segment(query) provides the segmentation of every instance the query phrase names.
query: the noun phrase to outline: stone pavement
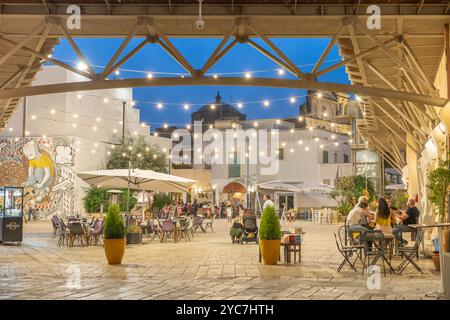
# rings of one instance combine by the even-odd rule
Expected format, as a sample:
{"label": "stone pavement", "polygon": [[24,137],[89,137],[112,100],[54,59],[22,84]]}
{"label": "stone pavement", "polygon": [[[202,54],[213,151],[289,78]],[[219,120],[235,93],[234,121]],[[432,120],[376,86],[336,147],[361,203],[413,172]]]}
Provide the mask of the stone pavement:
{"label": "stone pavement", "polygon": [[[350,271],[346,266],[339,274],[336,269],[342,259],[336,248],[333,233],[339,227],[335,225],[318,225],[307,222],[295,222],[303,227],[306,233],[303,245],[303,262],[299,264],[267,266],[258,263],[258,248],[256,244],[233,245],[228,236],[229,224],[224,220],[215,220],[215,232],[200,233],[190,242],[174,243],[170,240],[164,244],[144,238],[144,245],[127,246],[123,264],[119,266],[107,266],[102,246],[78,247],[57,247],[56,240],[51,239],[51,221],[35,221],[26,223],[23,246],[0,246],[0,299],[221,299],[388,299],[425,299],[425,292],[441,289],[440,274],[434,271],[432,260],[420,259],[419,264],[424,270],[424,274],[419,273],[411,266],[401,275],[381,275],[381,289],[367,289],[367,275]],[[393,263],[395,267],[399,262],[398,258]]]}

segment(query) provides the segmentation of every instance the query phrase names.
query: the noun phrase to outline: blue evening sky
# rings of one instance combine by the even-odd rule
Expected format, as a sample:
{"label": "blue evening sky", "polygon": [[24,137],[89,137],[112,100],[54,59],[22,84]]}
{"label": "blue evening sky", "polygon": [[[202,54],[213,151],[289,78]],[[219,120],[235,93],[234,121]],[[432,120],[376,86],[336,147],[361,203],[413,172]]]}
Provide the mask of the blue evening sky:
{"label": "blue evening sky", "polygon": [[[219,89],[222,101],[236,105],[237,102],[242,102],[244,106],[241,111],[246,114],[248,119],[253,119],[296,116],[298,112],[298,107],[305,99],[300,97],[294,105],[288,101],[290,96],[303,96],[306,90],[248,87],[226,87],[214,86],[186,87],[134,88],[133,93],[134,99],[138,101],[137,106],[141,111],[141,120],[151,124],[153,129],[163,123],[176,124],[190,123],[190,113],[202,105],[214,102],[214,98]],[[261,70],[275,70],[259,73],[254,73],[252,77],[280,77],[277,72],[278,66],[253,48],[246,44],[236,44],[208,73],[218,73],[241,72]],[[154,77],[167,76],[156,72],[182,73],[186,72],[172,58],[157,45],[153,44],[148,44],[122,66],[120,77],[126,78],[145,77],[147,71],[154,72]],[[309,72],[320,55],[328,44],[329,39],[287,39],[271,39],[295,64],[302,66],[300,70]],[[184,55],[195,69],[199,70],[221,40],[216,38],[189,39],[183,38],[170,39],[174,44]],[[105,66],[121,43],[123,39],[77,39],[77,43],[91,64]],[[58,59],[66,59],[72,61],[76,64],[77,58],[67,41],[63,40],[55,49],[54,57]],[[344,83],[348,83],[348,77],[342,67],[324,76],[318,80]],[[336,63],[336,59],[341,59],[335,46],[327,58],[322,68]],[[122,56],[136,46],[143,39],[132,39]],[[248,103],[254,101],[283,99],[287,100],[273,101],[269,107],[264,107],[261,102],[255,103]],[[163,109],[156,109],[155,102],[161,102],[165,105]],[[184,102],[192,105],[188,112],[183,109]],[[137,70],[142,72],[128,72],[123,69]],[[281,77],[292,78],[287,72]],[[267,48],[261,41],[257,42]]]}

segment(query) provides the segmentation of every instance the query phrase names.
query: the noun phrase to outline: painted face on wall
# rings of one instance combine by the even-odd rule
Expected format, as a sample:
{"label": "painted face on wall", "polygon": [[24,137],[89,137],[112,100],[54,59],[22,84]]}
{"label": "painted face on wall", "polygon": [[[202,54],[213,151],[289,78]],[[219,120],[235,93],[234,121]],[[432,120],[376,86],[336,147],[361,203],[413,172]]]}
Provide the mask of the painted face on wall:
{"label": "painted face on wall", "polygon": [[37,159],[38,158],[40,154],[38,144],[34,141],[29,141],[31,142],[27,142],[23,147],[23,153],[25,157],[29,160]]}

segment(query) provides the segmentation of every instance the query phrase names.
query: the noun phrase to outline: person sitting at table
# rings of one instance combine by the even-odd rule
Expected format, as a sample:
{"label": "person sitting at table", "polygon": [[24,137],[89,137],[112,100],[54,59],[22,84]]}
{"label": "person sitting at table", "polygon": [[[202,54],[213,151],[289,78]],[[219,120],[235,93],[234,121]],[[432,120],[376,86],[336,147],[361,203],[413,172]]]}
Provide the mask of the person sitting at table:
{"label": "person sitting at table", "polygon": [[369,205],[367,201],[362,201],[357,204],[349,213],[346,220],[348,227],[351,232],[362,232],[369,231],[370,229],[367,224],[367,218],[370,218],[370,214],[368,210]]}
{"label": "person sitting at table", "polygon": [[235,243],[240,243],[242,237],[243,231],[243,226],[241,218],[238,214],[233,220],[233,223],[229,233],[231,237],[233,245]]}
{"label": "person sitting at table", "polygon": [[377,209],[375,213],[375,230],[380,230],[384,233],[387,234],[391,234],[392,232],[392,226],[394,222],[394,216],[393,212],[390,208],[385,198],[380,198],[378,202]]}
{"label": "person sitting at table", "polygon": [[402,223],[394,226],[392,232],[397,240],[401,240],[401,245],[405,245],[409,242],[401,238],[401,234],[407,232],[412,232],[416,230],[408,225],[417,223],[420,215],[420,211],[418,209],[415,205],[415,199],[408,199],[408,207],[406,213],[400,211],[395,215]]}

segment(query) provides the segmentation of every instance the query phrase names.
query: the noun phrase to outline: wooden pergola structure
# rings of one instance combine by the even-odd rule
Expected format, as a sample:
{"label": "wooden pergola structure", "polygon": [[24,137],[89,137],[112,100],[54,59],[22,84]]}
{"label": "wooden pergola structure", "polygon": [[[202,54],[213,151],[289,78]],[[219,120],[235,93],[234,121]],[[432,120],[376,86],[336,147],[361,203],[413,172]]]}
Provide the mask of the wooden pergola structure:
{"label": "wooden pergola structure", "polygon": [[[357,128],[370,147],[377,150],[394,168],[401,169],[406,165],[405,152],[407,148],[419,154],[429,137],[431,131],[439,122],[438,110],[447,104],[447,92],[438,92],[433,83],[440,64],[449,62],[443,52],[449,50],[450,1],[391,0],[387,1],[345,0],[282,0],[274,1],[252,0],[203,0],[202,18],[206,26],[200,29],[195,26],[198,15],[198,1],[170,0],[79,0],[61,1],[39,0],[7,0],[0,3],[0,130],[6,127],[8,120],[22,97],[36,95],[75,91],[84,91],[125,87],[203,85],[254,86],[324,90],[357,94],[361,101],[363,118],[358,120]],[[207,72],[236,45],[248,45],[293,75],[295,79],[282,79],[234,77],[213,77]],[[175,77],[108,79],[112,74],[146,45],[158,45],[185,69],[185,77]],[[310,71],[301,70],[271,39],[278,37],[312,37],[330,38],[329,44]],[[80,37],[123,37],[122,43],[103,70],[96,72],[74,40]],[[172,37],[221,37],[221,41],[204,65],[195,67],[171,41]],[[83,76],[83,81],[37,86],[31,86],[35,75],[46,61]],[[86,67],[82,69],[52,57],[52,49],[62,38],[66,39],[79,59]],[[344,65],[352,84],[321,82],[320,77]],[[67,6],[77,4],[81,11],[81,29],[69,30],[66,24]],[[370,30],[367,26],[367,7],[376,3],[381,9],[381,30]],[[325,67],[323,63],[334,45],[338,45],[343,60]],[[129,45],[132,38],[143,39],[138,45],[130,50]],[[298,48],[299,55],[308,48]]]}

